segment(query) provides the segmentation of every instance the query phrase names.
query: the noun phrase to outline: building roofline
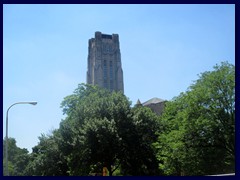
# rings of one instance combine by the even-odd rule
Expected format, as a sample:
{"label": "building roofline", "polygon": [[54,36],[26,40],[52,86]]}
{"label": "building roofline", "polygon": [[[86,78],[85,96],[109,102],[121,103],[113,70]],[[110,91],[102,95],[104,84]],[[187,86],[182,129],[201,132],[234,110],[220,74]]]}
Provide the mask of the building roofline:
{"label": "building roofline", "polygon": [[143,105],[143,106],[151,104],[155,104],[164,102],[167,101],[156,97],[153,98],[141,104]]}

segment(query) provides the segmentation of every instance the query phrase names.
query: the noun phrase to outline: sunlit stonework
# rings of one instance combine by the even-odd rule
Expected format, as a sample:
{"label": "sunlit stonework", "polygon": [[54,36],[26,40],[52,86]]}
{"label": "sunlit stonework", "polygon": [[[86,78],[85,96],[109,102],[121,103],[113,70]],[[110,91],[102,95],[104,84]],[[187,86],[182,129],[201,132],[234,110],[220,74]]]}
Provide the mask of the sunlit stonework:
{"label": "sunlit stonework", "polygon": [[110,90],[111,91],[115,90],[116,91],[120,91],[124,92],[123,74],[121,62],[121,58],[119,42],[119,38],[118,34],[106,35],[108,34],[103,34],[100,32],[95,32],[95,38],[93,38],[89,39],[88,56],[87,84],[98,85],[99,87],[103,87]]}

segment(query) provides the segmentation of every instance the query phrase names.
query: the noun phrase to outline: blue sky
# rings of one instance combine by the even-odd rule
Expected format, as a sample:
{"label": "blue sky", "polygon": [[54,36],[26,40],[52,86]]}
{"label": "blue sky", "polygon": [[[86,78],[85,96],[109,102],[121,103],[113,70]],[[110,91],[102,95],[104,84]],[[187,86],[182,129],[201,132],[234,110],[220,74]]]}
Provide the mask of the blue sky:
{"label": "blue sky", "polygon": [[124,79],[124,87],[125,95],[135,104],[138,98],[144,102],[154,97],[169,100],[185,91],[193,81],[197,79],[200,73],[212,69],[214,65],[218,64],[222,61],[227,61],[235,65],[235,5],[229,5],[138,5],[27,5],[23,4],[15,5],[4,4],[3,9],[3,137],[5,137],[5,122],[7,109],[11,104],[21,101],[38,101],[37,106],[27,105],[15,105],[9,112],[9,130],[8,135],[15,138],[19,147],[26,148],[31,152],[33,146],[37,145],[39,136],[43,133],[47,134],[59,126],[60,121],[64,118],[60,104],[65,96],[72,94],[78,83],[86,83],[88,40],[94,36],[95,31],[100,31],[105,34],[119,34],[121,55]]}

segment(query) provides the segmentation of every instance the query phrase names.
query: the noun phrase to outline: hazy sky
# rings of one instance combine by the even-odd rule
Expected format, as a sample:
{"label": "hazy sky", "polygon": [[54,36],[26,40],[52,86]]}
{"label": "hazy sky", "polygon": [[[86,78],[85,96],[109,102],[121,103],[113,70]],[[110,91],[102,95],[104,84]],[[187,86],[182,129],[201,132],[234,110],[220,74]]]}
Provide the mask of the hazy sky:
{"label": "hazy sky", "polygon": [[14,137],[19,147],[26,148],[31,152],[33,146],[37,145],[39,136],[43,133],[48,133],[53,129],[58,128],[60,121],[64,118],[60,104],[65,96],[72,94],[78,83],[86,83],[88,40],[94,37],[95,31],[100,31],[105,34],[119,34],[120,46],[124,80],[124,93],[135,104],[138,98],[144,102],[154,97],[169,100],[183,92],[198,78],[197,74],[212,69],[214,65],[218,64],[222,61],[227,61],[235,65],[235,5],[125,5],[8,5],[4,4],[3,9],[3,134],[5,138],[5,124],[7,108],[13,103],[21,101],[38,101],[37,106],[27,105],[15,105],[9,112],[9,137]]}

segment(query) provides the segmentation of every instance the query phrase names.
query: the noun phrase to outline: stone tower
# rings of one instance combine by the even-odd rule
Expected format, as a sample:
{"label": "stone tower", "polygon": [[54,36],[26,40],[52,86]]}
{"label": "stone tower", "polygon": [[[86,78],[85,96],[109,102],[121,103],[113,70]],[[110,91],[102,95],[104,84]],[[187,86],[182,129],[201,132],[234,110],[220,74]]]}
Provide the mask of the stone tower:
{"label": "stone tower", "polygon": [[120,51],[119,38],[118,34],[106,35],[108,34],[103,34],[100,32],[95,32],[95,38],[93,38],[89,39],[88,54],[88,61],[87,80],[87,84],[98,85],[99,87],[103,87],[110,90],[111,91],[115,90],[116,91],[120,91],[124,92],[123,74],[121,62],[121,56]]}

